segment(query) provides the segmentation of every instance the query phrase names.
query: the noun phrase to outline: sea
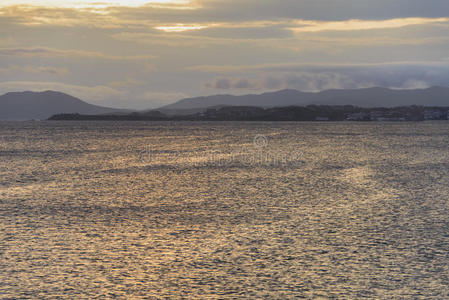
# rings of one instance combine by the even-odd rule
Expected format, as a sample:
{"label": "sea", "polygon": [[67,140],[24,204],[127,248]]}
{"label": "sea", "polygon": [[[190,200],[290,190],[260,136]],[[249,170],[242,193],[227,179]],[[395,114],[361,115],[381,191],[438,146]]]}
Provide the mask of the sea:
{"label": "sea", "polygon": [[407,123],[353,122],[75,122],[0,122],[0,298],[5,299],[278,299],[449,299],[449,121]]}

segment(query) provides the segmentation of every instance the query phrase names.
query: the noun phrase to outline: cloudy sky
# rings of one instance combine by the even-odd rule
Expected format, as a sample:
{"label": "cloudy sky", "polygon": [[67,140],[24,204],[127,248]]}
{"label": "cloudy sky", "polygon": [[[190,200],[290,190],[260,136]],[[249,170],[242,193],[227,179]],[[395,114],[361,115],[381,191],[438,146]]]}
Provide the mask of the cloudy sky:
{"label": "cloudy sky", "polygon": [[0,93],[28,90],[59,90],[99,105],[134,108],[152,108],[167,104],[184,97],[215,94],[235,94],[258,93],[288,88],[310,91],[316,91],[333,88],[356,88],[378,86],[397,88],[422,88],[434,85],[449,85],[449,0],[186,0],[140,0],[130,1],[111,0],[106,2],[81,0],[0,0]]}

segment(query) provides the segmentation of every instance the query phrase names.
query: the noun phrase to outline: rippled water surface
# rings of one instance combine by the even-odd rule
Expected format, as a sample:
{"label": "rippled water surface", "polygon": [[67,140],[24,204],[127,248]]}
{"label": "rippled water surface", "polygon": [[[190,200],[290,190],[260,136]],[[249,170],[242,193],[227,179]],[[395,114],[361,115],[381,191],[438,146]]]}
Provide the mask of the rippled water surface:
{"label": "rippled water surface", "polygon": [[449,123],[188,123],[84,123],[32,122],[26,123],[0,123],[0,298],[193,298],[418,299],[449,299]]}

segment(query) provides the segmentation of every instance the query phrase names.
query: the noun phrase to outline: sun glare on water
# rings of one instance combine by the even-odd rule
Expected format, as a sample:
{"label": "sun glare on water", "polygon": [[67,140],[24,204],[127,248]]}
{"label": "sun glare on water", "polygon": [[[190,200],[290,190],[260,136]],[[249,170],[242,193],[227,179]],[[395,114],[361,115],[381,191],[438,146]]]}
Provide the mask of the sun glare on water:
{"label": "sun glare on water", "polygon": [[0,2],[0,6],[23,5],[43,6],[52,7],[80,8],[89,7],[104,7],[117,6],[136,7],[145,5],[150,4],[185,4],[190,1],[184,0],[107,0],[103,1],[79,0],[4,0]]}

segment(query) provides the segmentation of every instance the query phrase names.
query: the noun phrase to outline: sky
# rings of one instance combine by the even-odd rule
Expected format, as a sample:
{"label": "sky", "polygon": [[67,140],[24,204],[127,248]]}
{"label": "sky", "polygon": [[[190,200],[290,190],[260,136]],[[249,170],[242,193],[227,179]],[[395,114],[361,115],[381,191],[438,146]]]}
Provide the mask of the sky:
{"label": "sky", "polygon": [[216,94],[236,94],[260,93],[284,89],[296,89],[304,91],[381,86],[398,89],[424,88],[436,85],[449,86],[449,1],[445,0],[171,0],[100,1],[74,0],[0,0],[0,94],[13,91],[32,91],[55,90],[65,92],[97,105],[141,109],[157,108],[183,98]]}

